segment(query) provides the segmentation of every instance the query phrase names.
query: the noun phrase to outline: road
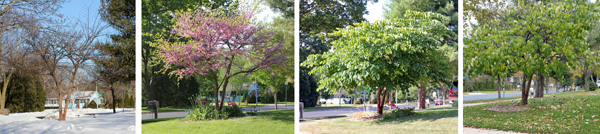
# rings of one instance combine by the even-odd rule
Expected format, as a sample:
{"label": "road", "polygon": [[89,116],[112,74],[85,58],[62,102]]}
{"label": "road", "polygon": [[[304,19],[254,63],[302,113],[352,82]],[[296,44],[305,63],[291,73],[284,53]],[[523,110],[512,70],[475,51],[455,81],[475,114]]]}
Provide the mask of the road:
{"label": "road", "polygon": [[[303,118],[308,118],[323,117],[341,115],[353,113],[360,112],[364,110],[364,107],[358,107],[356,108],[338,108],[334,109],[322,110],[308,111],[303,113]],[[396,107],[400,108],[413,107],[417,107],[417,105],[399,105]],[[366,108],[368,109],[366,110],[372,111],[376,111],[376,107],[375,106],[371,106]],[[387,109],[388,109],[388,107],[384,108]]]}
{"label": "road", "polygon": [[[498,98],[498,94],[497,93],[493,93],[491,94],[485,94],[467,95],[463,96],[463,101],[483,100],[492,99],[496,99]],[[513,97],[517,96],[521,96],[521,93],[506,93],[505,96],[505,98]],[[548,93],[554,93],[557,91],[555,90],[549,90]],[[561,92],[564,90],[560,89],[559,88],[559,92]],[[547,92],[543,93],[546,94],[546,93]]]}
{"label": "road", "polygon": [[[171,112],[159,112],[158,117],[159,118],[167,118],[186,117],[187,115],[187,111],[175,111]],[[259,111],[275,110],[275,105],[273,104],[269,104],[269,105],[257,107],[256,110]],[[142,119],[154,119],[154,114],[152,113],[142,113]],[[282,104],[278,104],[278,109],[293,109],[294,107],[294,105],[288,104],[287,106]],[[242,111],[245,112],[254,110],[254,107],[246,107],[242,108]]]}

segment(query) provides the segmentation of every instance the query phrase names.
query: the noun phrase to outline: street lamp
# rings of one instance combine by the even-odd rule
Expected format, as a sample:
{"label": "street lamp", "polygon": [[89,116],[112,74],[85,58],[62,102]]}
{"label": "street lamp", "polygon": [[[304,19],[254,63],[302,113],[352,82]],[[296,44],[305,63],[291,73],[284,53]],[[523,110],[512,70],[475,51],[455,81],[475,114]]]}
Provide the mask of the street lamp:
{"label": "street lamp", "polygon": [[285,91],[285,100],[284,105],[285,103],[285,108],[287,108],[287,87],[288,83],[289,82],[285,81],[286,90]]}

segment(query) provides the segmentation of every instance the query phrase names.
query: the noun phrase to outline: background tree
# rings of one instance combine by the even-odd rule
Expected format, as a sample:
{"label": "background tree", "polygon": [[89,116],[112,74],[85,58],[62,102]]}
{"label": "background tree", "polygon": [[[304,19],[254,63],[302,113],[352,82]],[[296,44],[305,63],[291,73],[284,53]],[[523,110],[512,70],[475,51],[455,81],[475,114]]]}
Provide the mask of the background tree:
{"label": "background tree", "polygon": [[274,64],[264,69],[259,70],[255,74],[260,82],[267,85],[273,89],[274,98],[273,99],[275,103],[275,109],[278,109],[277,103],[278,101],[277,95],[280,90],[278,87],[283,87],[286,81],[292,84],[294,77],[294,34],[293,18],[286,18],[278,17],[273,19],[273,22],[267,25],[269,26],[263,30],[267,32],[271,32],[274,34],[271,36],[272,40],[269,44],[270,46],[274,46],[279,44],[279,40],[283,40],[281,50],[276,53],[285,55],[283,61],[283,65]]}
{"label": "background tree", "polygon": [[379,21],[372,24],[365,22],[356,24],[332,33],[331,35],[338,38],[330,44],[334,47],[333,52],[326,52],[309,56],[302,66],[313,67],[309,74],[320,74],[321,78],[319,81],[319,90],[327,89],[336,91],[342,89],[355,90],[361,87],[366,87],[370,89],[377,89],[376,97],[378,102],[378,115],[382,115],[386,96],[389,88],[397,86],[404,90],[410,86],[415,84],[432,71],[428,63],[433,60],[428,54],[439,54],[436,48],[442,44],[443,38],[451,34],[451,30],[445,27],[443,23],[449,19],[439,14],[431,13],[423,13],[408,11],[403,19],[396,19],[389,21]]}
{"label": "background tree", "polygon": [[116,113],[115,104],[114,84],[120,82],[127,82],[135,80],[135,0],[102,0],[102,5],[99,11],[103,21],[107,22],[111,26],[118,31],[118,34],[111,35],[112,43],[104,43],[97,46],[98,50],[100,50],[102,56],[93,60],[99,67],[100,65],[99,74],[109,86],[113,100],[113,113]]}

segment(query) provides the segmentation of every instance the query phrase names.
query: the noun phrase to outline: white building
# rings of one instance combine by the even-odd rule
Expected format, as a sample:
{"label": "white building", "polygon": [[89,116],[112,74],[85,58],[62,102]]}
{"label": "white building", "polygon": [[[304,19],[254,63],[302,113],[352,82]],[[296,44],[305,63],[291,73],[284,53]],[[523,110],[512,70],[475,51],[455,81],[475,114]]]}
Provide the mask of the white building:
{"label": "white building", "polygon": [[[68,108],[70,109],[74,108],[78,108],[80,109],[84,107],[86,106],[84,105],[93,101],[97,104],[104,104],[104,100],[97,91],[73,91],[70,98],[68,104],[69,102]],[[45,107],[58,107],[58,98],[47,98],[46,102]],[[63,99],[63,104],[66,97],[66,95]]]}

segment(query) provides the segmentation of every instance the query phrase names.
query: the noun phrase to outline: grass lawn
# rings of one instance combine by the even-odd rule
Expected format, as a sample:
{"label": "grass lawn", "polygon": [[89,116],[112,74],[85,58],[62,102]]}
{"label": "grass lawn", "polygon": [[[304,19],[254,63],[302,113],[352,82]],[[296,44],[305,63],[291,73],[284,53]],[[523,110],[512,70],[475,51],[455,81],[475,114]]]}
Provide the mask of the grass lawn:
{"label": "grass lawn", "polygon": [[[191,106],[187,106],[183,107],[165,107],[159,108],[158,112],[163,112],[180,111],[184,111],[189,109],[193,107]],[[256,106],[255,103],[248,103],[248,105],[247,106],[244,102],[242,105],[237,105],[242,108],[247,107],[254,107]],[[142,112],[153,112],[149,109],[146,108],[148,107],[142,107]],[[269,105],[266,103],[260,103],[260,102],[257,104],[259,107]],[[278,107],[283,107],[285,103],[283,102],[278,102]],[[288,102],[287,105],[289,106],[293,106],[293,102]],[[211,103],[211,106],[214,106],[214,103]],[[224,106],[228,106],[225,102],[224,105]],[[275,103],[271,103],[269,104],[273,104]]]}
{"label": "grass lawn", "polygon": [[300,132],[317,133],[333,133],[337,134],[340,133],[344,134],[363,133],[374,133],[378,134],[399,133],[442,133],[447,134],[458,133],[458,109],[447,105],[445,106],[441,106],[429,107],[429,109],[420,110],[416,110],[417,115],[392,119],[373,121],[351,122],[345,120],[351,117],[336,119],[326,120],[303,123],[300,126]]}
{"label": "grass lawn", "polygon": [[530,98],[529,102],[530,110],[514,112],[498,112],[485,110],[486,108],[498,105],[511,105],[511,102],[503,102],[464,107],[464,125],[470,127],[495,129],[531,133],[600,133],[600,91],[587,92],[581,91],[557,93],[548,95],[543,98],[536,98],[533,102]]}
{"label": "grass lawn", "polygon": [[251,133],[255,134],[260,133],[294,134],[294,113],[293,109],[288,109],[284,110],[268,111],[259,112],[260,116],[252,116],[223,120],[202,121],[186,123],[182,118],[154,119],[142,120],[142,133],[146,134],[165,133],[221,133],[234,134]]}

